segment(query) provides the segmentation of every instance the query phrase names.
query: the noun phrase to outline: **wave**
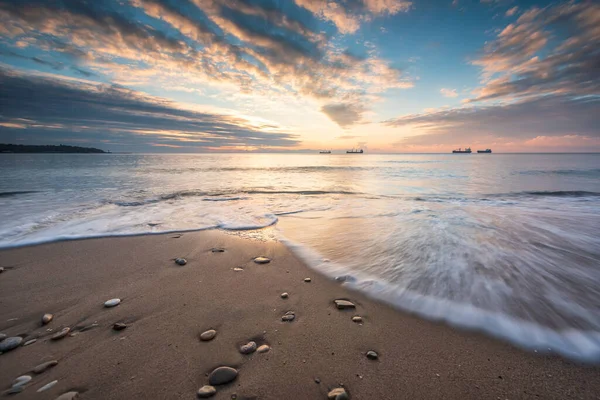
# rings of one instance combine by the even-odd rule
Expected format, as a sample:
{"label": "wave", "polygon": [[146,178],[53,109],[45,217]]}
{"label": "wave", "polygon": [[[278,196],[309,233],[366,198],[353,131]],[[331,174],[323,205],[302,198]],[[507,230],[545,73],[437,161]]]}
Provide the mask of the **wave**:
{"label": "wave", "polygon": [[505,194],[495,194],[489,196],[498,197],[567,197],[600,197],[600,192],[580,191],[524,191],[522,192],[516,192]]}
{"label": "wave", "polygon": [[563,175],[574,176],[593,177],[600,176],[600,169],[590,169],[586,170],[570,169],[561,169],[559,170],[531,170],[514,172],[513,174],[526,175]]}
{"label": "wave", "polygon": [[6,192],[0,192],[0,197],[7,197],[20,195],[25,194],[39,193],[39,191],[10,191]]}
{"label": "wave", "polygon": [[351,191],[333,190],[276,190],[250,189],[252,190],[229,191],[209,192],[192,190],[190,191],[179,191],[149,198],[137,200],[107,200],[104,204],[111,204],[124,207],[134,207],[157,203],[164,201],[175,200],[187,197],[204,197],[202,201],[229,201],[246,200],[248,197],[240,196],[234,196],[240,194],[245,195],[259,194],[274,195],[278,194],[287,195],[299,195],[312,196],[336,194],[339,195],[360,195],[365,193]]}
{"label": "wave", "polygon": [[407,289],[401,286],[377,279],[365,273],[352,271],[345,266],[330,262],[313,250],[295,242],[282,238],[287,247],[310,267],[318,272],[343,283],[348,288],[362,292],[369,297],[386,303],[400,310],[415,314],[425,319],[444,322],[455,327],[482,332],[494,337],[507,341],[527,350],[533,350],[539,353],[556,353],[568,358],[584,362],[596,364],[600,363],[600,332],[572,328],[564,329],[554,329],[502,313],[486,310],[469,303],[463,303],[421,294]]}

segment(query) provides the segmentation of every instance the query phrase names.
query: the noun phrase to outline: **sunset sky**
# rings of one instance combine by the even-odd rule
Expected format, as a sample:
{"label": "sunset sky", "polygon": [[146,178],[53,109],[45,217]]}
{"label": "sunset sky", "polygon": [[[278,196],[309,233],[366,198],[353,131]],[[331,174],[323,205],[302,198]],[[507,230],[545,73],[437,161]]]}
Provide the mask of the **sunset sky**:
{"label": "sunset sky", "polygon": [[405,1],[383,0],[79,0],[0,0],[0,143],[83,145],[115,151],[160,152],[343,150],[359,146],[370,152],[448,152],[457,147],[490,148],[497,152],[572,151],[600,151],[600,5],[596,2],[521,2],[510,0],[423,0]]}

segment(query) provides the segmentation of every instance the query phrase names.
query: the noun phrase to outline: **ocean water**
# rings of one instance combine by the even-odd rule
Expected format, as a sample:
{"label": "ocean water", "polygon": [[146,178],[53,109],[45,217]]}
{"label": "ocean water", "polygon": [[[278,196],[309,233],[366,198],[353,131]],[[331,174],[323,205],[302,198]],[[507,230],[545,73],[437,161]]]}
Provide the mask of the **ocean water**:
{"label": "ocean water", "polygon": [[600,363],[600,154],[345,155],[235,154],[199,155],[18,155],[0,154],[0,248],[74,238],[220,228],[242,235],[279,237],[312,267],[329,276],[345,279],[346,284],[406,311],[464,328],[476,329],[539,352],[551,352],[579,360]]}

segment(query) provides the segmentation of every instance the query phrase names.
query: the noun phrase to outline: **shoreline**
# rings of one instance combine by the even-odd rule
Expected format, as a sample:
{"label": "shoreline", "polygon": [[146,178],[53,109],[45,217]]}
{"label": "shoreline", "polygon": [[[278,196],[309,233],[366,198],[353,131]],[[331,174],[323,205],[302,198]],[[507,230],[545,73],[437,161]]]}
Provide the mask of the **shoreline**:
{"label": "shoreline", "polygon": [[[13,380],[45,361],[58,360],[58,365],[38,375],[15,398],[54,399],[67,391],[79,391],[81,399],[194,398],[198,389],[209,382],[206,374],[219,365],[228,365],[240,371],[235,382],[217,388],[216,399],[229,399],[235,393],[238,399],[326,398],[329,390],[343,385],[353,399],[402,397],[419,399],[444,398],[595,398],[600,392],[600,369],[553,356],[529,353],[477,332],[459,330],[400,311],[347,288],[308,267],[282,242],[238,237],[233,231],[203,230],[181,234],[168,233],[69,240],[0,250],[0,266],[6,269],[0,276],[0,333],[37,338],[37,342],[0,355],[0,391],[8,390]],[[238,347],[251,340],[272,347],[268,353],[240,354]],[[337,310],[333,300],[346,299],[356,304],[356,310]],[[73,334],[60,340],[49,340],[52,335],[67,325]],[[215,340],[201,342],[197,336],[209,329],[218,331]],[[104,301],[119,297],[123,303],[112,309],[103,308]],[[55,314],[48,326],[41,326],[40,319],[45,312]],[[58,379],[58,383],[46,392],[36,393],[39,387]],[[281,317],[290,310],[297,316],[292,322],[281,322]],[[263,255],[273,260],[267,264],[255,264],[252,259]],[[115,322],[127,323],[127,329],[117,332],[111,329]],[[184,256],[189,263],[178,267],[172,259]],[[379,360],[368,360],[366,352],[372,350],[379,354]],[[361,315],[363,324],[351,321],[353,315]],[[211,252],[212,248],[223,248],[225,252]],[[280,298],[282,292],[290,293],[287,299]]]}

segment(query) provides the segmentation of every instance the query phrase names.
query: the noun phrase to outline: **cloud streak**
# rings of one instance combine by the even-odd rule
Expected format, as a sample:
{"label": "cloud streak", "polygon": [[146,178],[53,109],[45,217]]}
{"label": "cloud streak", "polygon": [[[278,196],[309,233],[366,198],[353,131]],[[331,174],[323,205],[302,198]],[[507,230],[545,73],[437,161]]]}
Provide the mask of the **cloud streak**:
{"label": "cloud streak", "polygon": [[284,132],[277,124],[262,122],[258,123],[239,117],[184,109],[165,99],[150,96],[118,86],[95,84],[86,81],[66,80],[48,76],[26,75],[12,70],[0,69],[0,103],[2,110],[0,118],[0,142],[17,142],[27,137],[33,138],[42,143],[59,143],[70,137],[76,141],[81,141],[96,145],[107,143],[125,147],[137,145],[184,147],[195,150],[222,148],[227,149],[291,147],[300,143],[296,135]]}

